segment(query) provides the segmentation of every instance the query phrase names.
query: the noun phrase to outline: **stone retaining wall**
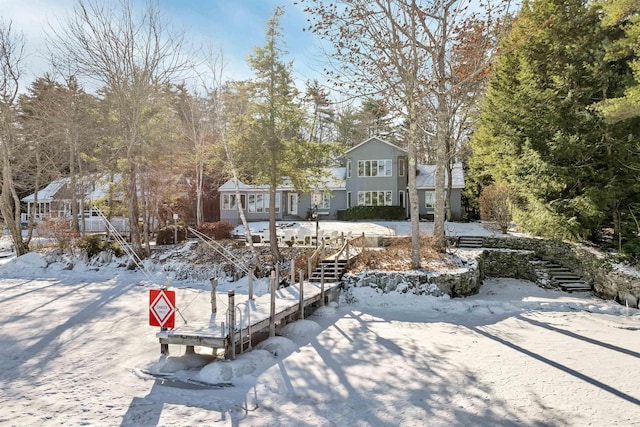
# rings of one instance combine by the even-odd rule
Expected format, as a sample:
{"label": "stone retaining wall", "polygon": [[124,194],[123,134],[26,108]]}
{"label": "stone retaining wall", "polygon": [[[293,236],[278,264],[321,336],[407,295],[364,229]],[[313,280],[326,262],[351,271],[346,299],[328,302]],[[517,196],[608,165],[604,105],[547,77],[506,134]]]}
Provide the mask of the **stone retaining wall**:
{"label": "stone retaining wall", "polygon": [[367,286],[380,288],[384,292],[396,291],[439,296],[447,294],[453,297],[471,295],[477,293],[485,277],[506,277],[536,282],[537,278],[531,261],[536,258],[557,263],[582,276],[591,284],[594,294],[606,299],[611,299],[634,308],[639,307],[640,299],[640,278],[613,267],[602,255],[586,247],[569,243],[530,238],[500,238],[484,237],[482,250],[475,265],[451,273],[436,275],[432,272],[400,272],[368,271],[355,274],[346,273],[342,281],[346,288],[353,286]]}
{"label": "stone retaining wall", "polygon": [[435,275],[427,271],[395,272],[377,271],[366,271],[353,274],[347,272],[342,279],[342,284],[345,289],[355,286],[367,286],[380,289],[384,294],[395,291],[403,293],[411,293],[417,295],[427,295],[438,296],[449,295],[453,297],[471,295],[477,293],[481,284],[480,272],[476,267],[450,274]]}
{"label": "stone retaining wall", "polygon": [[614,269],[611,263],[603,257],[601,253],[585,246],[571,243],[530,238],[501,238],[483,237],[483,246],[488,247],[532,250],[539,259],[557,263],[580,275],[591,284],[594,294],[604,299],[611,299],[634,308],[639,307],[640,297],[640,277],[631,273],[626,272],[620,269]]}
{"label": "stone retaining wall", "polygon": [[507,277],[535,281],[536,275],[530,262],[535,256],[534,251],[500,249],[483,250],[479,256],[477,262],[467,268],[462,268],[449,273],[437,274],[428,271],[390,272],[375,270],[362,272],[354,274],[348,273],[343,276],[342,281],[344,287],[348,289],[353,286],[367,286],[380,289],[385,293],[394,291],[424,295],[441,296],[445,294],[454,297],[468,296],[478,293],[484,277]]}

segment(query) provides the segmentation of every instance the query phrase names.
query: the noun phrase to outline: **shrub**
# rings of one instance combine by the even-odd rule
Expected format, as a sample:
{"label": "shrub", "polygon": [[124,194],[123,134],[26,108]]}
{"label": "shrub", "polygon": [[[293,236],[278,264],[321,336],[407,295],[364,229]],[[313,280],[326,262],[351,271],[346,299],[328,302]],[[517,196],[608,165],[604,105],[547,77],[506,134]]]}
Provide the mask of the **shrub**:
{"label": "shrub", "polygon": [[491,184],[483,189],[479,199],[480,216],[483,221],[495,221],[503,234],[507,232],[513,217],[513,203],[514,195],[512,190],[505,184]]}
{"label": "shrub", "polygon": [[71,247],[76,239],[78,238],[78,234],[72,231],[72,221],[56,218],[52,219],[46,219],[42,222],[38,224],[37,229],[40,236],[52,239],[60,250],[65,250]]}
{"label": "shrub", "polygon": [[223,221],[216,222],[212,222],[204,223],[197,227],[197,231],[207,236],[217,240],[223,239],[227,239],[231,237],[231,232],[234,228],[233,224]]}
{"label": "shrub", "polygon": [[80,241],[77,246],[79,248],[85,251],[89,259],[104,251],[109,251],[113,252],[116,257],[122,256],[123,252],[122,248],[115,242],[109,241],[104,241],[100,235],[90,234],[84,236]]}
{"label": "shrub", "polygon": [[406,216],[405,208],[398,206],[355,206],[344,211],[345,220],[375,219],[386,220],[404,220]]}
{"label": "shrub", "polygon": [[177,225],[177,242],[174,242],[176,235],[175,231],[176,227],[174,225],[170,225],[159,230],[156,237],[156,245],[165,245],[177,243],[181,242],[186,240],[186,229],[181,225]]}

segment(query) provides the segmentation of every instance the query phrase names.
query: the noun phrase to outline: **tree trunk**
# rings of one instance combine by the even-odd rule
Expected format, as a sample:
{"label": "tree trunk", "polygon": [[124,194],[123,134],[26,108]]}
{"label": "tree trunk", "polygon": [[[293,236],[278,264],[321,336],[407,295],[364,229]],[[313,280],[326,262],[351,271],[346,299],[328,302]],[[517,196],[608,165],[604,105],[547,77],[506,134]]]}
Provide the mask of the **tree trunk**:
{"label": "tree trunk", "polygon": [[20,210],[20,201],[15,191],[15,187],[13,181],[11,165],[8,158],[3,159],[2,188],[2,193],[0,199],[0,210],[14,245],[15,251],[17,256],[23,255],[29,251],[28,245],[24,241],[22,237]]}
{"label": "tree trunk", "polygon": [[143,257],[143,250],[141,242],[140,228],[138,222],[140,216],[139,212],[138,197],[137,174],[134,158],[129,160],[128,178],[129,180],[127,184],[129,226],[130,232],[130,239],[134,252],[139,256]]}
{"label": "tree trunk", "polygon": [[203,197],[204,177],[204,164],[201,159],[198,163],[196,171],[196,227],[201,225],[204,221]]}
{"label": "tree trunk", "polygon": [[417,119],[416,105],[411,97],[409,112],[409,126],[407,158],[408,165],[406,171],[408,178],[408,192],[410,208],[411,232],[411,260],[412,268],[416,269],[420,268],[420,241],[419,218],[419,200],[416,181],[417,161],[416,149]]}
{"label": "tree trunk", "polygon": [[447,163],[446,171],[447,179],[447,183],[445,197],[446,215],[445,220],[452,220],[451,198],[452,192],[452,165],[450,160]]}
{"label": "tree trunk", "polygon": [[433,233],[435,249],[442,252],[446,249],[445,232],[444,224],[445,222],[445,171],[448,158],[446,147],[446,137],[447,133],[446,122],[446,107],[444,93],[444,87],[437,97],[438,100],[436,116],[436,164],[435,187],[434,229]]}

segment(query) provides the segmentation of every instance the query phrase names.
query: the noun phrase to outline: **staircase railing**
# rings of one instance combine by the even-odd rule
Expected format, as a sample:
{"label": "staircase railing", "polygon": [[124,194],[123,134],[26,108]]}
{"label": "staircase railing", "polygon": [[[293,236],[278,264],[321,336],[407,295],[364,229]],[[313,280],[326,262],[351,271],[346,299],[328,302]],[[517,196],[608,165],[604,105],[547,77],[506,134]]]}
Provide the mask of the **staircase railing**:
{"label": "staircase railing", "polygon": [[142,260],[126,240],[104,214],[100,209],[95,206],[91,207],[98,215],[105,225],[110,235],[118,244],[125,253],[136,266],[146,276],[149,281],[154,282],[149,276]]}

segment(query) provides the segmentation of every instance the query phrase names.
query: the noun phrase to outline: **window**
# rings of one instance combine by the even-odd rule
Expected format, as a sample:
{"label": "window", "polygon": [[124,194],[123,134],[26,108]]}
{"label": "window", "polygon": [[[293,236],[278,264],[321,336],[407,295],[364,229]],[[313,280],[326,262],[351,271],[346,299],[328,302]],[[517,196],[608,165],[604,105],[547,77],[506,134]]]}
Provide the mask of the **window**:
{"label": "window", "polygon": [[[225,210],[233,210],[237,209],[236,199],[236,195],[234,194],[223,194],[223,200],[222,209]],[[245,206],[245,196],[243,193],[241,196],[241,206]]]}
{"label": "window", "polygon": [[347,178],[351,178],[351,171],[352,165],[351,160],[349,160],[347,161],[346,170],[346,176]]}
{"label": "window", "polygon": [[321,198],[321,200],[317,207],[319,208],[317,209],[330,209],[330,201],[331,195],[323,192]]}
{"label": "window", "polygon": [[405,174],[405,160],[402,158],[401,157],[398,161],[399,176],[404,176]]}
{"label": "window", "polygon": [[399,205],[404,208],[406,208],[405,197],[405,192],[403,191],[399,191],[398,195],[399,197]]}
{"label": "window", "polygon": [[433,210],[435,206],[435,192],[433,191],[425,191],[425,206],[429,212],[430,211]]}
{"label": "window", "polygon": [[350,191],[348,192],[347,193],[347,208],[351,208],[352,207],[352,203],[351,196],[352,198],[352,193]]}
{"label": "window", "polygon": [[392,206],[392,191],[358,191],[358,205],[365,206]]}
{"label": "window", "polygon": [[391,160],[358,160],[358,177],[363,177],[392,176],[392,164]]}
{"label": "window", "polygon": [[[248,212],[253,213],[258,213],[269,212],[269,202],[270,198],[269,194],[263,193],[257,193],[253,194],[248,194]],[[281,197],[281,193],[276,193],[276,213],[280,212]]]}

